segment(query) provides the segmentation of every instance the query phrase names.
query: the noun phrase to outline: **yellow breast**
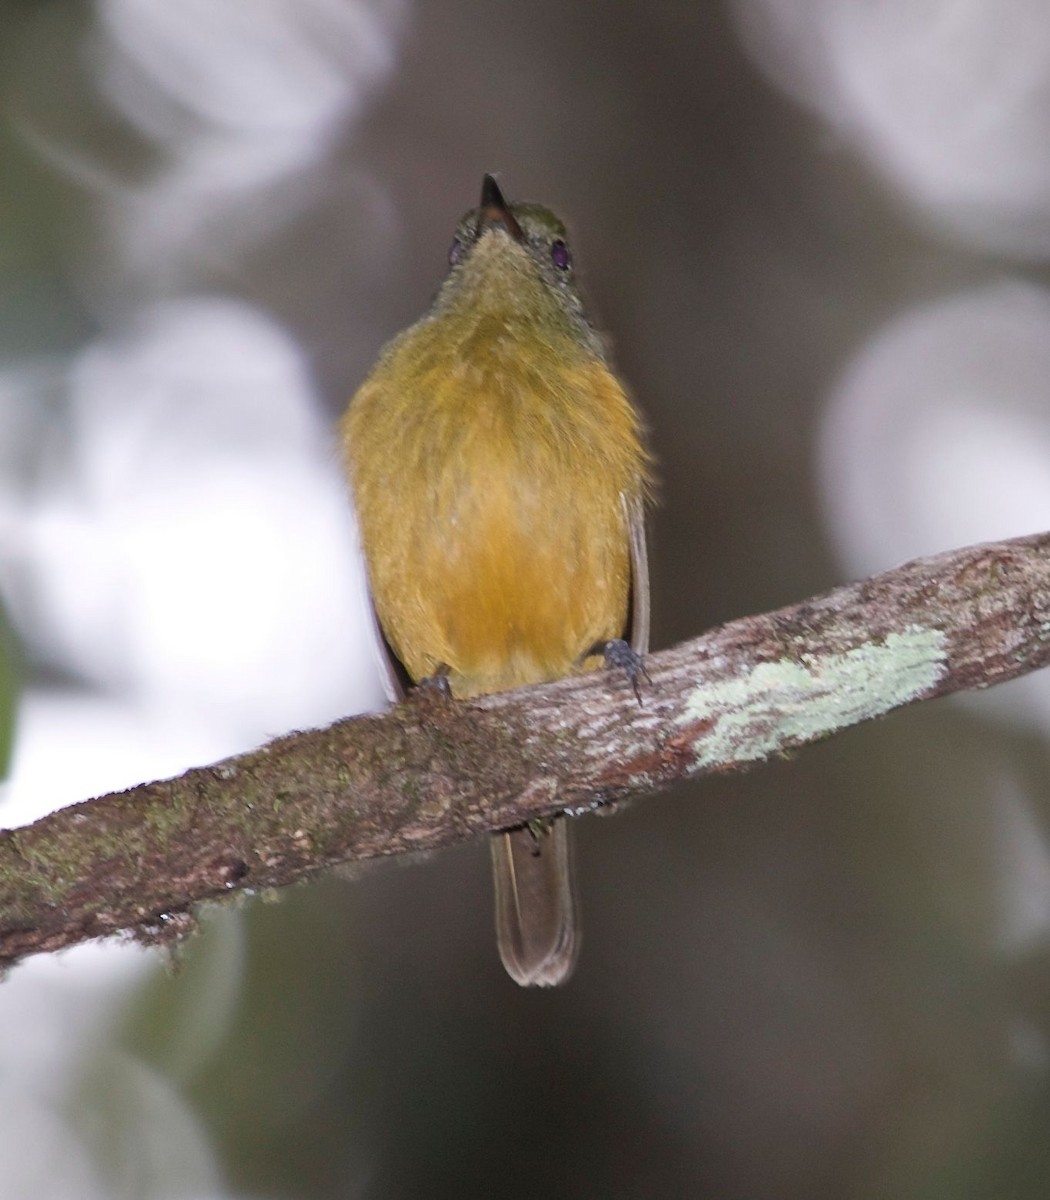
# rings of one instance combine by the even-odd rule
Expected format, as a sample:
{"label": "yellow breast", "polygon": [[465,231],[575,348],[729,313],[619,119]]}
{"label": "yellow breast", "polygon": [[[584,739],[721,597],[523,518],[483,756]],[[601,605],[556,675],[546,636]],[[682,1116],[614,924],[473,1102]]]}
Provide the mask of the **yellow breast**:
{"label": "yellow breast", "polygon": [[630,567],[629,536],[622,498],[639,498],[645,487],[647,464],[636,413],[607,364],[568,340],[562,345],[530,344],[491,314],[452,337],[439,319],[427,318],[391,344],[350,405],[341,427],[376,612],[389,642],[415,680],[447,667],[454,694],[467,697],[569,674],[594,643],[623,635],[627,611]]}

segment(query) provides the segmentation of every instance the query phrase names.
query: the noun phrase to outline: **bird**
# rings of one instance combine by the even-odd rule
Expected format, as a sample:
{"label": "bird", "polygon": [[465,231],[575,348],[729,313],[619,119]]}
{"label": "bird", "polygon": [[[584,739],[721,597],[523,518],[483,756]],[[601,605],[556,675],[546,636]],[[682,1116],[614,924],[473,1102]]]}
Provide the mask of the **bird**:
{"label": "bird", "polygon": [[[383,347],[340,422],[340,441],[365,560],[369,592],[388,692],[395,699],[419,684],[436,683],[456,701],[559,678],[608,664],[626,668],[636,689],[648,643],[650,610],[645,523],[654,472],[641,415],[613,366],[609,344],[591,320],[582,300],[565,224],[547,208],[530,202],[507,203],[494,175],[484,175],[479,205],[462,216],[452,238],[447,274],[426,314]],[[566,982],[575,966],[581,941],[568,816],[561,814],[492,836],[497,946],[507,973],[522,986],[552,987]]]}

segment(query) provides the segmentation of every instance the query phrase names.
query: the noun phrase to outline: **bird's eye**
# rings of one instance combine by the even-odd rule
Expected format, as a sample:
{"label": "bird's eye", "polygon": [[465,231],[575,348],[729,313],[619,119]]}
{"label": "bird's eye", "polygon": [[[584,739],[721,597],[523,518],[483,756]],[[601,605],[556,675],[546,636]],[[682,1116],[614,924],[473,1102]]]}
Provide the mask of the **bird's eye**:
{"label": "bird's eye", "polygon": [[454,266],[459,262],[463,255],[464,249],[464,245],[458,238],[454,238],[450,246],[448,254],[449,265]]}
{"label": "bird's eye", "polygon": [[559,270],[563,271],[568,270],[571,264],[571,256],[567,245],[563,240],[557,239],[551,245],[550,252],[553,265]]}

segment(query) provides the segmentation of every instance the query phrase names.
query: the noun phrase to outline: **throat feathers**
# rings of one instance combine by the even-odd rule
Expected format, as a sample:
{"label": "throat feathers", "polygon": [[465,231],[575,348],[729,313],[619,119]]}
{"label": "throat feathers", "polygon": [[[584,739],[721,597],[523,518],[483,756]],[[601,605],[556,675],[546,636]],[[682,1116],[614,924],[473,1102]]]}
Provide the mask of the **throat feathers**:
{"label": "throat feathers", "polygon": [[[647,651],[649,606],[643,515],[651,473],[639,416],[610,364],[605,343],[586,315],[577,287],[565,227],[549,210],[531,203],[507,204],[493,176],[486,175],[479,206],[462,217],[452,240],[449,271],[428,313],[384,347],[341,422],[341,439],[365,555],[371,596],[392,697],[431,676],[444,678],[455,698],[467,698],[554,679],[602,665],[601,646],[623,638],[639,656]],[[521,985],[555,986],[566,981],[576,962],[580,939],[567,816],[495,835],[492,844],[498,947],[506,971]]]}

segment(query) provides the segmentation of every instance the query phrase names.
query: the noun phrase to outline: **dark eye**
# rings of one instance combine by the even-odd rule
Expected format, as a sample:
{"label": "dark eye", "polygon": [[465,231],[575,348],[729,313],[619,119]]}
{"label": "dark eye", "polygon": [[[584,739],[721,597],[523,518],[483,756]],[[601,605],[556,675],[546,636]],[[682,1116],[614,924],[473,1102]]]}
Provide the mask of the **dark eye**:
{"label": "dark eye", "polygon": [[464,244],[456,237],[452,242],[448,254],[448,261],[451,266],[456,265],[462,257],[464,250]]}
{"label": "dark eye", "polygon": [[563,271],[568,269],[571,263],[571,255],[565,242],[559,238],[551,244],[550,252],[553,265],[558,269]]}

